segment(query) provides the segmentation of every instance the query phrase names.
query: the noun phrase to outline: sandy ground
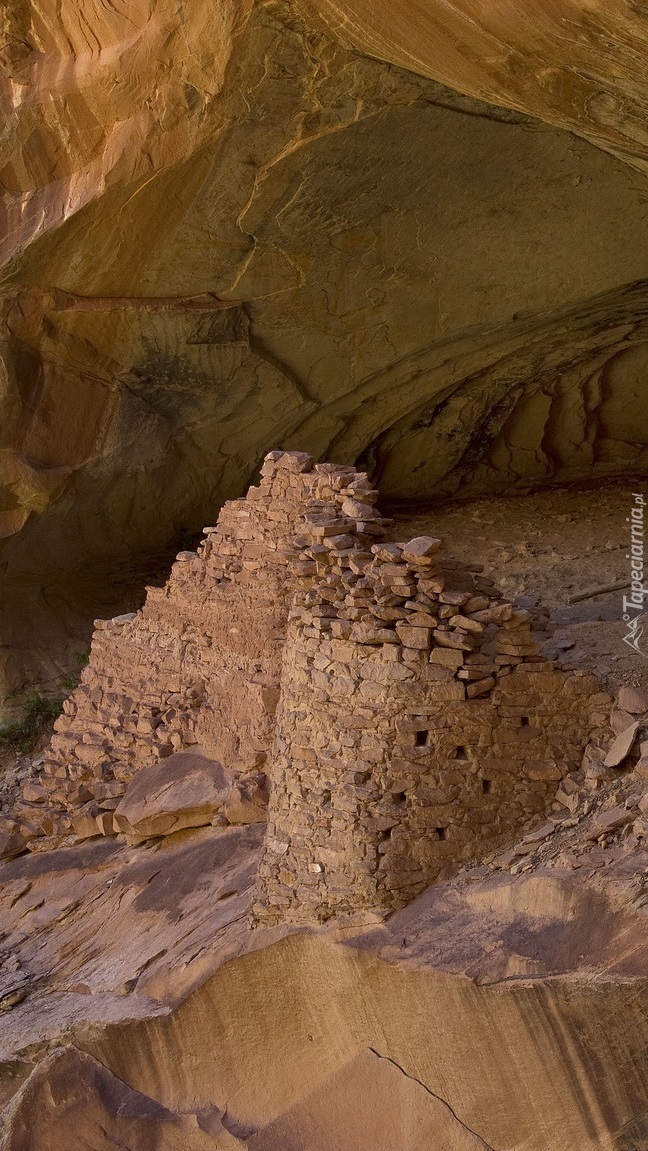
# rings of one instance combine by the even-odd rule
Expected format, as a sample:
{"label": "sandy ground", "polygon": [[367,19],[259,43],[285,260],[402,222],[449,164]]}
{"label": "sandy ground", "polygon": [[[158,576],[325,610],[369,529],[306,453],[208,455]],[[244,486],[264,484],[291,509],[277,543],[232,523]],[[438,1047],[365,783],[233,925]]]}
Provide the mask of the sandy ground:
{"label": "sandy ground", "polygon": [[572,487],[508,497],[487,497],[465,503],[414,511],[405,507],[385,509],[395,519],[393,536],[402,540],[425,532],[443,537],[448,552],[461,560],[480,562],[508,599],[529,596],[548,606],[553,636],[544,649],[549,656],[594,672],[613,690],[625,683],[648,688],[648,628],[644,656],[623,642],[628,629],[623,620],[623,590],[596,595],[576,603],[569,603],[574,596],[630,579],[630,526],[627,520],[634,505],[633,492],[644,492],[648,499],[648,482],[632,481],[597,488]]}

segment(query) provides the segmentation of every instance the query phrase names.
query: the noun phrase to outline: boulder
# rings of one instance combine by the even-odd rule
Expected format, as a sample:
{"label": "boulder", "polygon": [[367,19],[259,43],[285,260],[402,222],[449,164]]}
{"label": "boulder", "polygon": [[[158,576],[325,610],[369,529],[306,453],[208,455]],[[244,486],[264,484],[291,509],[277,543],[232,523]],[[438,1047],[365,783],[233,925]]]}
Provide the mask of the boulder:
{"label": "boulder", "polygon": [[219,762],[209,758],[196,748],[174,754],[153,765],[141,769],[129,785],[114,813],[115,830],[124,832],[132,843],[170,834],[186,828],[200,827],[216,822],[220,824],[262,822],[265,818],[266,795],[259,783],[258,775],[249,780],[241,780]]}
{"label": "boulder", "polygon": [[619,735],[625,731],[634,721],[632,714],[617,707],[612,710],[610,718],[610,726],[615,734]]}
{"label": "boulder", "polygon": [[240,782],[228,790],[223,799],[223,805],[219,813],[219,822],[235,825],[266,822],[268,796],[266,791],[253,782]]}

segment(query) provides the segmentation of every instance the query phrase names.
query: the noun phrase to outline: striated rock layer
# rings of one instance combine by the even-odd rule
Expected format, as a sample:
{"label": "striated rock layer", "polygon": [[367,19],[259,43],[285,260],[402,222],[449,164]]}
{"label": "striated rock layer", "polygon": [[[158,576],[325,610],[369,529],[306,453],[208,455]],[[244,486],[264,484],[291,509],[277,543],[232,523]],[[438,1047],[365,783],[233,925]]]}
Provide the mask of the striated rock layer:
{"label": "striated rock layer", "polygon": [[[83,1144],[100,1124],[123,1147],[139,1151],[148,1133],[152,1145],[202,1147],[201,1132],[226,1148],[238,1137],[255,1149],[411,1151],[419,1132],[454,1151],[507,1147],[519,1151],[633,1151],[645,1142],[646,923],[644,911],[632,903],[645,853],[591,845],[576,873],[558,861],[561,837],[575,834],[573,818],[556,822],[552,846],[537,872],[529,874],[469,872],[428,892],[384,924],[297,934],[294,928],[249,934],[246,921],[258,851],[258,828],[207,829],[167,840],[153,852],[102,842],[0,865],[2,914],[0,1083],[4,1145],[14,1151],[51,1151]],[[44,1127],[68,1118],[67,1128]]]}
{"label": "striated rock layer", "polygon": [[266,450],[277,443],[368,466],[388,497],[418,499],[646,470],[646,268],[644,21],[638,6],[517,4],[328,2],[322,5],[223,1],[172,10],[165,3],[104,7],[32,0],[6,18],[2,99],[6,111],[2,179],[7,254],[2,286],[0,500],[3,593],[0,614],[2,696],[41,678],[52,683],[90,636],[91,601],[106,597],[107,574],[163,547],[183,530],[198,530],[216,503],[242,492]]}
{"label": "striated rock layer", "polygon": [[[645,1142],[646,933],[648,822],[648,693],[625,686],[613,709],[593,677],[540,657],[531,612],[500,601],[478,568],[443,556],[439,538],[419,535],[404,544],[388,543],[369,480],[351,467],[316,463],[305,453],[272,452],[264,463],[260,485],[226,507],[197,553],[182,553],[168,585],[136,616],[101,627],[85,679],[70,702],[38,779],[28,781],[14,813],[52,821],[52,800],[65,806],[78,835],[60,840],[37,833],[21,857],[0,861],[0,1147],[5,1151],[55,1151],[59,1148],[278,1151],[403,1151],[495,1151],[634,1151]],[[266,829],[263,796],[244,790],[266,758],[272,784]],[[188,690],[167,699],[174,675]]]}
{"label": "striated rock layer", "polygon": [[361,51],[442,82],[472,96],[524,112],[582,135],[645,171],[648,141],[645,124],[647,93],[641,62],[648,38],[642,4],[600,0],[567,0],[556,5],[545,0],[500,0],[486,5],[482,0],[344,0],[324,0],[316,6],[341,38]]}

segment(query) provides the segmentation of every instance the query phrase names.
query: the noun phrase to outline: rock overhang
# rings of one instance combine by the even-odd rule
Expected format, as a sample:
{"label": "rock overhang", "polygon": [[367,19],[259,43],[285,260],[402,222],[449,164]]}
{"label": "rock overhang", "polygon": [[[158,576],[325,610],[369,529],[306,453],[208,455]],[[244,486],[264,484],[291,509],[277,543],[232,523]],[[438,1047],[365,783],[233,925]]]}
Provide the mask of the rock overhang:
{"label": "rock overhang", "polygon": [[[6,436],[3,457],[5,695],[69,658],[70,634],[87,635],[89,610],[80,606],[85,585],[99,587],[116,556],[151,553],[165,546],[181,526],[197,531],[213,504],[243,492],[264,452],[276,442],[367,466],[388,496],[417,501],[645,471],[648,433],[643,425],[646,341],[644,174],[624,163],[641,157],[642,88],[635,70],[644,30],[637,12],[573,4],[567,25],[550,8],[491,9],[475,21],[473,7],[401,3],[397,10],[354,3],[322,6],[221,4],[189,21],[184,48],[172,13],[138,11],[138,37],[118,34],[120,17],[95,27],[99,56],[80,52],[73,12],[64,6],[41,44],[15,32],[12,81],[33,98],[15,104],[10,130],[21,163],[10,161],[10,209],[46,229],[15,258],[3,290]],[[46,138],[27,129],[54,84],[59,120],[44,125],[53,170],[42,176],[35,154]],[[117,62],[130,78],[120,115],[123,149],[107,144],[116,113],[105,75]],[[162,80],[150,48],[166,28],[168,67]],[[43,581],[57,590],[60,623],[40,605]],[[414,27],[417,42],[408,55],[402,40]],[[87,181],[89,145],[99,181]]]}

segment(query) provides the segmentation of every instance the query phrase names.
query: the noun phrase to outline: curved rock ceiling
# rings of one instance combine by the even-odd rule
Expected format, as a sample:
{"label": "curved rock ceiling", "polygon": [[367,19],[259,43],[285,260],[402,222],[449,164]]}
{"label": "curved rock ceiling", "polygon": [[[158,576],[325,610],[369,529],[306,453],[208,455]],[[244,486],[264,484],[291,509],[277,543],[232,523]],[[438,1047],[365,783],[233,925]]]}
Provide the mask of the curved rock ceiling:
{"label": "curved rock ceiling", "polygon": [[582,135],[645,170],[648,141],[645,55],[648,38],[648,5],[638,0],[404,0],[322,0],[317,6],[339,38],[361,51],[436,80],[482,100],[518,110]]}
{"label": "curved rock ceiling", "polygon": [[405,0],[299,3],[217,0],[189,7],[142,0],[112,4],[25,0],[4,17],[1,184],[4,189],[0,486],[2,566],[0,697],[60,672],[87,632],[93,612],[130,564],[211,520],[221,500],[242,492],[266,450],[281,445],[367,466],[390,497],[418,501],[645,471],[648,454],[648,210],[645,57],[648,8],[641,4]]}

